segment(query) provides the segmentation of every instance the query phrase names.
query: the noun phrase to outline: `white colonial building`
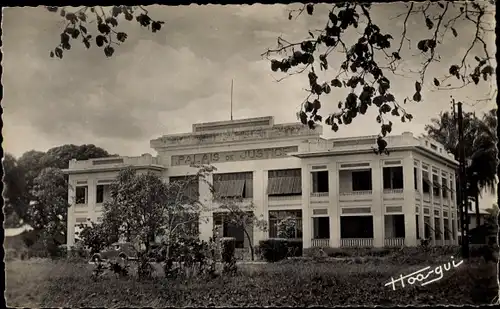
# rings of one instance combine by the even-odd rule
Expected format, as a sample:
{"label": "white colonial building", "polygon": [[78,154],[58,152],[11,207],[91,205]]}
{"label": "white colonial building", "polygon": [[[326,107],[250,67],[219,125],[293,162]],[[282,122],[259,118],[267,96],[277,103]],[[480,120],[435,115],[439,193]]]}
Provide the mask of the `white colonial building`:
{"label": "white colonial building", "polygon": [[[141,171],[152,171],[169,181],[198,172],[191,164],[211,164],[218,170],[207,178],[213,184],[220,196],[241,197],[244,202],[253,201],[255,214],[269,222],[269,229],[265,232],[255,227],[252,234],[253,242],[277,236],[276,222],[285,216],[295,218],[298,222],[294,237],[302,239],[304,248],[319,246],[326,247],[353,247],[416,246],[420,238],[431,238],[434,245],[457,244],[457,218],[455,186],[455,171],[458,163],[444,149],[442,145],[430,139],[414,137],[411,133],[387,137],[389,155],[374,154],[377,136],[329,139],[320,138],[322,127],[311,130],[299,123],[287,124],[274,124],[273,116],[239,120],[194,124],[192,133],[165,135],[150,142],[151,147],[159,154],[155,157],[147,153],[139,157],[113,157],[70,162],[67,171],[70,185],[68,223],[68,246],[75,242],[75,231],[80,223],[99,220],[102,215],[102,204],[109,196],[109,185],[123,167],[132,166]],[[237,237],[239,247],[247,247],[248,243],[241,230],[224,223],[224,216],[216,210],[207,215],[211,220],[200,220],[200,238],[208,240],[217,228],[225,236]],[[207,183],[199,182],[191,191],[199,196],[201,203],[213,203],[212,194]]]}

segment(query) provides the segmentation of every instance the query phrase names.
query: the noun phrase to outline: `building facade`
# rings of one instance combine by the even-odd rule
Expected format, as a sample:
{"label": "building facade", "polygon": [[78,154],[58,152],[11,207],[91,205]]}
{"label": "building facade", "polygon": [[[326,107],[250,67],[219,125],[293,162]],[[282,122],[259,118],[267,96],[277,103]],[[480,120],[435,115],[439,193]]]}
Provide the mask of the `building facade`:
{"label": "building facade", "polygon": [[[190,164],[210,164],[218,169],[206,179],[212,184],[219,196],[242,198],[242,207],[252,201],[255,214],[268,222],[269,228],[265,231],[255,227],[251,234],[254,246],[261,240],[278,236],[278,224],[284,217],[296,222],[290,237],[302,239],[304,248],[317,247],[376,247],[415,246],[421,238],[428,238],[435,245],[458,244],[455,184],[455,171],[458,164],[444,149],[442,145],[430,139],[414,137],[411,133],[387,137],[389,155],[374,154],[377,136],[329,139],[321,138],[322,129],[319,125],[314,131],[299,123],[275,124],[272,116],[239,120],[194,124],[192,133],[166,135],[151,141],[150,145],[157,153],[157,157],[147,154],[137,157],[114,157],[70,162],[67,171],[69,178],[68,245],[74,244],[77,227],[81,223],[100,220],[102,213],[102,202],[109,198],[109,185],[123,167],[132,166],[141,171],[153,171],[168,181],[194,174],[198,171]],[[249,244],[241,230],[224,223],[224,212],[212,209],[199,224],[200,238],[208,240],[215,231],[237,238],[238,246],[246,248]],[[216,205],[208,184],[200,181],[194,190],[203,204]]]}

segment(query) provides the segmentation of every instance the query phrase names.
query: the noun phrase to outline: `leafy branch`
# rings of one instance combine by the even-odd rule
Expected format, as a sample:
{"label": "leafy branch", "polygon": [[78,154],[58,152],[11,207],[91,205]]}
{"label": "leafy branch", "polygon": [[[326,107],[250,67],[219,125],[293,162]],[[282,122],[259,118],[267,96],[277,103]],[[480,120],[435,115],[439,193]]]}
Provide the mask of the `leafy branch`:
{"label": "leafy branch", "polygon": [[[90,48],[93,37],[88,30],[88,25],[96,21],[97,29],[97,34],[94,39],[96,45],[102,48],[106,57],[111,57],[115,51],[114,45],[118,46],[126,41],[128,37],[127,33],[114,30],[119,26],[119,21],[122,17],[128,21],[136,20],[141,26],[150,29],[153,33],[159,31],[164,23],[163,21],[156,21],[150,18],[147,10],[140,6],[125,6],[113,6],[107,15],[101,6],[93,7],[83,7],[73,12],[68,12],[66,7],[61,7],[47,6],[46,8],[49,12],[58,13],[68,22],[60,35],[60,43],[50,53],[50,57],[55,57],[62,59],[64,50],[70,50],[72,47],[72,40],[80,39],[87,49]],[[89,16],[95,16],[94,20],[89,20]]]}
{"label": "leafy branch", "polygon": [[[489,12],[487,3],[467,2],[463,3],[439,2],[410,3],[404,12],[394,18],[404,18],[401,36],[396,46],[392,46],[393,36],[382,31],[370,14],[372,5],[355,1],[335,3],[329,11],[326,26],[322,29],[309,31],[309,37],[299,42],[290,42],[279,36],[276,48],[269,49],[261,55],[269,60],[273,72],[281,71],[287,75],[277,81],[307,71],[309,83],[308,93],[297,115],[301,122],[311,128],[322,121],[336,132],[341,124],[348,125],[359,115],[364,115],[369,108],[377,108],[379,112],[375,119],[381,126],[380,138],[378,142],[378,153],[386,153],[384,137],[392,131],[392,123],[387,117],[392,116],[399,117],[402,122],[411,121],[413,116],[407,113],[391,91],[390,73],[396,75],[400,64],[404,61],[402,54],[404,41],[408,41],[408,50],[414,44],[407,35],[410,17],[418,18],[421,13],[426,27],[432,33],[429,37],[418,40],[416,46],[420,56],[425,58],[419,70],[411,73],[418,73],[420,78],[415,83],[415,92],[411,97],[405,96],[402,103],[421,102],[426,72],[431,63],[439,61],[438,47],[443,44],[444,37],[449,29],[455,38],[459,34],[454,27],[457,21],[471,22],[476,26],[473,40],[459,65],[452,65],[443,79],[433,78],[433,85],[440,90],[448,90],[453,89],[451,84],[443,87],[442,83],[453,76],[463,82],[462,88],[471,83],[478,84],[481,76],[486,82],[494,73],[484,34],[492,29],[486,28],[484,18]],[[344,99],[337,104],[338,111],[323,117],[319,112],[322,105],[322,97],[334,92],[334,88],[346,88],[351,90]],[[328,61],[333,51],[338,52],[344,58],[337,73],[330,81],[320,81],[316,72],[330,70]],[[467,69],[470,51],[478,44],[482,44],[483,55],[474,57],[477,63],[473,73],[468,73]],[[289,20],[293,19],[294,12],[297,18],[305,11],[310,15],[314,14],[315,5],[310,3],[289,11]],[[351,42],[347,42],[346,33],[352,28],[359,36]],[[287,56],[281,60],[275,56]],[[360,27],[364,28],[362,32],[356,31]]]}

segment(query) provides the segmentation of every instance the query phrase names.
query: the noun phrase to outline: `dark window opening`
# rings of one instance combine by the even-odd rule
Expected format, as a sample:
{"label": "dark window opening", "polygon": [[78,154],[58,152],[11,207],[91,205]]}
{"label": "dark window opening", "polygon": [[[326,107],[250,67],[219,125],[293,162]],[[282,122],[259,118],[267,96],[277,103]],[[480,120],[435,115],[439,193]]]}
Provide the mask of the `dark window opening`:
{"label": "dark window opening", "polygon": [[430,180],[428,178],[428,172],[423,171],[425,172],[422,173],[423,181],[423,189],[422,187],[423,193],[430,193]]}
{"label": "dark window opening", "polygon": [[417,215],[415,216],[416,222],[416,235],[417,239],[420,239],[420,235],[419,222],[419,215]]}
{"label": "dark window opening", "polygon": [[383,168],[383,181],[384,189],[403,189],[403,167],[399,166],[397,167],[387,167]]}
{"label": "dark window opening", "polygon": [[341,234],[341,238],[373,238],[373,216],[340,216]]}
{"label": "dark window opening", "polygon": [[329,192],[328,171],[319,171],[317,172],[312,172],[313,188],[313,193],[324,193]]}
{"label": "dark window opening", "polygon": [[214,230],[214,234],[217,233],[219,237],[234,237],[236,241],[235,244],[237,248],[248,248],[249,246],[248,238],[245,232],[245,228],[250,237],[253,243],[253,229],[252,225],[245,226],[237,224],[233,221],[228,218],[225,213],[213,213]]}
{"label": "dark window opening", "polygon": [[269,238],[302,238],[302,210],[294,210],[292,211],[269,211]]}
{"label": "dark window opening", "polygon": [[435,239],[437,240],[441,240],[441,234],[440,223],[440,219],[438,218],[434,218],[434,231]]}
{"label": "dark window opening", "polygon": [[425,216],[424,219],[424,238],[426,239],[430,239],[431,237],[430,217]]}
{"label": "dark window opening", "polygon": [[444,224],[444,231],[445,229],[444,238],[446,240],[450,240],[451,232],[449,228],[449,220],[447,219],[445,219],[443,220]]}
{"label": "dark window opening", "polygon": [[452,239],[455,240],[456,238],[456,233],[455,220],[452,219]]}
{"label": "dark window opening", "polygon": [[96,188],[96,203],[103,203],[104,199],[104,185],[97,185]]}
{"label": "dark window opening", "polygon": [[414,186],[415,190],[418,190],[418,181],[417,168],[414,167]]}
{"label": "dark window opening", "polygon": [[443,198],[447,198],[448,197],[448,193],[449,189],[446,186],[446,178],[443,177],[442,180],[443,187],[442,192]]}
{"label": "dark window opening", "polygon": [[404,238],[405,236],[405,230],[404,215],[400,214],[402,215],[386,215],[384,216],[385,234],[385,238]]}
{"label": "dark window opening", "polygon": [[329,217],[313,217],[313,225],[314,231],[313,238],[316,239],[329,239],[330,237],[330,222]]}
{"label": "dark window opening", "polygon": [[440,195],[440,190],[439,177],[437,175],[433,175],[433,194],[435,197],[439,197]]}
{"label": "dark window opening", "polygon": [[372,190],[372,179],[371,170],[366,170],[368,171],[353,171],[352,174],[352,190],[355,191],[367,191]]}
{"label": "dark window opening", "polygon": [[76,204],[87,204],[87,186],[77,186],[75,192],[75,198]]}

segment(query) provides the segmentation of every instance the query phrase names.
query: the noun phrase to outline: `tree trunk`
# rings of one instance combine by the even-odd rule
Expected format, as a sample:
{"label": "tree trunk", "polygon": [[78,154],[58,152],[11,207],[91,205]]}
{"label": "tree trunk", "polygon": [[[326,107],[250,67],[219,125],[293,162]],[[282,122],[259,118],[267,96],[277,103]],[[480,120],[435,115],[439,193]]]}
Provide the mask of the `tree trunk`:
{"label": "tree trunk", "polygon": [[476,190],[475,195],[476,217],[476,227],[479,227],[480,223],[479,203],[479,190]]}
{"label": "tree trunk", "polygon": [[252,242],[249,234],[246,229],[247,228],[243,228],[244,232],[247,237],[249,243],[251,255],[251,260],[254,261],[254,251]]}

